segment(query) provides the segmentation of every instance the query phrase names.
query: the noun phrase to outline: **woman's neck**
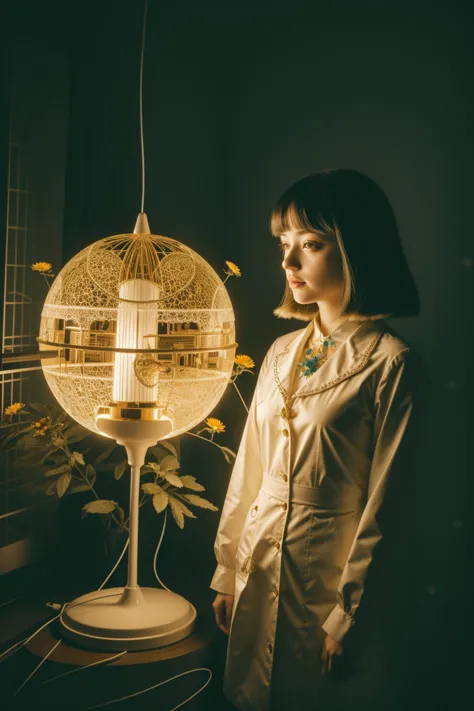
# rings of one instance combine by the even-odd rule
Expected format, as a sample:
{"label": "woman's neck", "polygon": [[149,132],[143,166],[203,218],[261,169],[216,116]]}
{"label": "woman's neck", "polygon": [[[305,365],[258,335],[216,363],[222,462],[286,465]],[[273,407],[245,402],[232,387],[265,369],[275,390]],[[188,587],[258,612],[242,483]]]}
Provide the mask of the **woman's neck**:
{"label": "woman's neck", "polygon": [[321,321],[319,313],[316,313],[314,317],[317,328],[321,333],[324,337],[325,336],[329,335],[329,331],[324,327],[324,329],[321,325]]}

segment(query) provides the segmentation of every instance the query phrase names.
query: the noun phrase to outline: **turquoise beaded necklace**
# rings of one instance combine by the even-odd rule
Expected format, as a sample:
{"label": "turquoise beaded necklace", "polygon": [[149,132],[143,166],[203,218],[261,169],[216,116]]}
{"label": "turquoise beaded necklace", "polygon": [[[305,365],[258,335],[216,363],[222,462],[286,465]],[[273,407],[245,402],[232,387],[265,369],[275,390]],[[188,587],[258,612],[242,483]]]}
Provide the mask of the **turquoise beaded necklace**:
{"label": "turquoise beaded necklace", "polygon": [[310,376],[326,361],[331,348],[332,349],[336,348],[336,344],[331,335],[325,336],[321,334],[305,352],[305,357],[297,363],[297,368],[303,371],[303,374],[306,378]]}

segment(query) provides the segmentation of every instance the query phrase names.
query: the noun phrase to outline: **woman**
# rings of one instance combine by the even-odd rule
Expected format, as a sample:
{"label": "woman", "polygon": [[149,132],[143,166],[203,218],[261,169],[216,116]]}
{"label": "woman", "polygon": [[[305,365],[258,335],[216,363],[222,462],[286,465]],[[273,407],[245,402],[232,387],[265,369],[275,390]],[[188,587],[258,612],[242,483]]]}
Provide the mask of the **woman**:
{"label": "woman", "polygon": [[229,635],[223,693],[241,711],[271,711],[295,707],[300,711],[323,708],[328,691],[328,678],[333,678],[355,624],[375,551],[384,535],[378,521],[389,483],[395,476],[413,407],[413,349],[384,322],[384,318],[414,316],[419,313],[419,297],[401,245],[394,214],[386,195],[370,178],[352,169],[325,170],[295,182],[280,198],[271,215],[271,232],[280,240],[286,284],[282,303],[274,312],[279,318],[294,318],[307,322],[306,327],[277,338],[264,359],[223,507],[214,548],[218,564],[210,586],[218,592],[213,605],[218,626]]}

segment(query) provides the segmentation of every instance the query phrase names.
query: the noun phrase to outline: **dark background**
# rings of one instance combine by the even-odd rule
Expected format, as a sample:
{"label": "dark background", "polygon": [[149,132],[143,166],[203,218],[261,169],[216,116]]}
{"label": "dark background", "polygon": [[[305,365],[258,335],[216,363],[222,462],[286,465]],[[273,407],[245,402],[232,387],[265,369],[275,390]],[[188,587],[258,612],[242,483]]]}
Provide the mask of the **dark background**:
{"label": "dark background", "polygon": [[[194,248],[219,272],[228,258],[240,266],[243,279],[229,279],[228,288],[235,307],[238,351],[252,356],[258,365],[276,336],[301,327],[302,322],[277,320],[271,313],[281,298],[284,283],[279,253],[267,226],[272,205],[287,186],[304,175],[324,168],[351,167],[366,173],[383,187],[395,210],[405,251],[421,295],[422,311],[417,319],[395,319],[389,324],[419,352],[423,367],[419,436],[411,448],[413,479],[396,500],[400,537],[397,566],[385,574],[399,577],[395,595],[391,577],[383,577],[376,590],[381,612],[391,618],[400,633],[397,661],[407,666],[401,698],[421,707],[444,708],[470,706],[469,676],[472,623],[470,569],[473,396],[472,379],[473,237],[471,223],[473,184],[473,3],[457,1],[211,2],[160,2],[149,0],[144,79],[144,109],[146,172],[146,210],[152,232],[175,238]],[[143,2],[36,2],[21,0],[10,3],[4,28],[5,84],[2,152],[3,156],[11,105],[20,106],[44,152],[32,167],[40,195],[56,184],[58,201],[43,201],[42,226],[32,236],[35,258],[52,260],[56,271],[81,248],[104,236],[131,231],[140,208],[139,71]],[[170,587],[177,569],[185,567],[196,585],[207,589],[215,567],[212,547],[220,514],[203,511],[180,531],[169,521],[160,573]],[[208,498],[221,508],[231,470],[217,450],[182,436],[182,469],[206,485]],[[72,585],[89,575],[94,526],[80,521],[80,504],[71,498],[61,503],[57,526],[68,535],[68,575]],[[219,441],[236,450],[246,417],[236,395],[229,389],[214,413],[228,425]],[[151,510],[142,517],[142,579],[149,582],[151,556],[160,528]],[[40,76],[49,92],[19,93],[18,75]],[[46,225],[61,220],[62,239],[49,242]],[[241,387],[248,402],[256,379],[242,375]],[[65,553],[60,544],[47,574],[54,576]]]}

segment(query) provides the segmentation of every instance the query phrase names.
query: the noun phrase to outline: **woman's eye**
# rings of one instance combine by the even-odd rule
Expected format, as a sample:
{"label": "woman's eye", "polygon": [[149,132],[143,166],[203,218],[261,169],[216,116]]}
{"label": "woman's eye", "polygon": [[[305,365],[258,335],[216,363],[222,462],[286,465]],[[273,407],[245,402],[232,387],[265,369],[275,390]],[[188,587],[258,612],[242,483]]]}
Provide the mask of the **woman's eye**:
{"label": "woman's eye", "polygon": [[[310,251],[317,250],[318,250],[323,246],[319,243],[314,241],[308,241],[303,244],[303,248],[305,248],[309,247]],[[279,243],[279,249],[283,252],[284,252],[289,248],[287,243]]]}

